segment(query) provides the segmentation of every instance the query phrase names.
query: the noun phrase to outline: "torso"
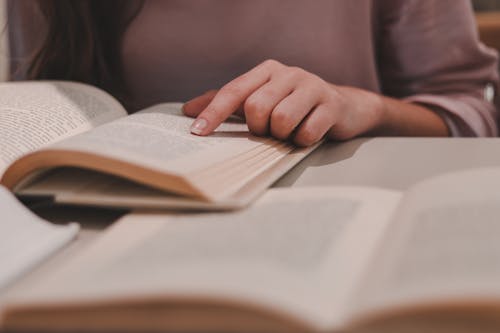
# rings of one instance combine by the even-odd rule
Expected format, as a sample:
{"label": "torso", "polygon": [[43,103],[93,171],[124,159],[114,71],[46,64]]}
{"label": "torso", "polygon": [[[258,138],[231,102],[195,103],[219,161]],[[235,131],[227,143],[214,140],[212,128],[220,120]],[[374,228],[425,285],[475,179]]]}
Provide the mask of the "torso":
{"label": "torso", "polygon": [[208,90],[220,88],[224,84],[267,59],[274,59],[291,66],[298,66],[313,73],[334,84],[355,86],[378,92],[380,90],[376,62],[376,49],[374,38],[373,3],[369,0],[314,0],[217,0],[146,0],[142,9],[129,27],[124,37],[123,52],[125,78],[137,108],[168,101],[185,101]]}

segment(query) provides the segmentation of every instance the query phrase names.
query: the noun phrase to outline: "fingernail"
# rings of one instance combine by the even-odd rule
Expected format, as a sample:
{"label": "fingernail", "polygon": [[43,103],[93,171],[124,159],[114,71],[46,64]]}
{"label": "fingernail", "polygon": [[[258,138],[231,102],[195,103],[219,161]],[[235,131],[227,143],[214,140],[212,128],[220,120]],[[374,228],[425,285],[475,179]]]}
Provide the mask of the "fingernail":
{"label": "fingernail", "polygon": [[207,126],[208,124],[206,120],[202,118],[200,118],[195,120],[191,127],[191,133],[198,135],[201,135],[203,131]]}

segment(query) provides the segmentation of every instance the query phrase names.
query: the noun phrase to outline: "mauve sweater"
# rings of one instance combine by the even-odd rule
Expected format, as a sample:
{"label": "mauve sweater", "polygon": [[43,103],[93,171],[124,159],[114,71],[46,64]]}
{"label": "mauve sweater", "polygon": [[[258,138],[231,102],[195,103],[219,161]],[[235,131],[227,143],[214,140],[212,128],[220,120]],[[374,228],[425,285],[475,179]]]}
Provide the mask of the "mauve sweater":
{"label": "mauve sweater", "polygon": [[122,49],[126,83],[138,108],[166,101],[185,101],[208,90],[218,88],[266,59],[275,59],[287,65],[298,66],[317,75],[333,84],[354,86],[415,103],[421,103],[436,109],[447,123],[454,135],[481,136],[497,135],[497,112],[493,102],[498,86],[497,61],[496,53],[479,42],[470,1],[462,0],[145,0],[142,8],[125,33]]}

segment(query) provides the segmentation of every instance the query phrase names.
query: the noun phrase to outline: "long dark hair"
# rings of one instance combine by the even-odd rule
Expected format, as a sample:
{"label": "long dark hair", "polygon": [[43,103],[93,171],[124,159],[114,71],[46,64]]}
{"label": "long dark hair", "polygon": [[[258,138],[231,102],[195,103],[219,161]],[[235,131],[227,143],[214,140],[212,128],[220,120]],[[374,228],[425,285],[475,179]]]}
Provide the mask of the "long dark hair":
{"label": "long dark hair", "polygon": [[132,2],[121,0],[37,0],[37,5],[45,21],[47,28],[44,40],[28,61],[26,72],[28,79],[74,80],[91,84],[102,88],[125,102],[126,96],[126,87],[123,80],[122,61],[120,49],[123,35],[127,26],[138,12],[142,4],[140,1]]}

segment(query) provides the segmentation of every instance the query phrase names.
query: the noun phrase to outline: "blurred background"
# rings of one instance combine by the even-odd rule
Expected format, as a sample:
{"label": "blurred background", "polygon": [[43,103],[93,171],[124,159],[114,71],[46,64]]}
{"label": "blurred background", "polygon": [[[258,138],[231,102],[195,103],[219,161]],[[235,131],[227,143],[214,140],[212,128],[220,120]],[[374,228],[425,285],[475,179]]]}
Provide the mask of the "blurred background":
{"label": "blurred background", "polygon": [[[476,11],[476,17],[481,38],[485,44],[500,51],[500,0],[471,0],[475,11]],[[1,29],[0,48],[0,81],[7,79],[8,68],[7,70],[8,62],[7,33],[5,29],[6,24],[5,5],[6,0],[0,0],[0,25]]]}
{"label": "blurred background", "polygon": [[500,0],[472,0],[473,5],[475,10],[478,11],[495,11],[500,10]]}
{"label": "blurred background", "polygon": [[483,42],[489,46],[494,48],[500,51],[500,0],[472,0],[472,3],[476,12],[476,18],[479,30],[480,36]]}

